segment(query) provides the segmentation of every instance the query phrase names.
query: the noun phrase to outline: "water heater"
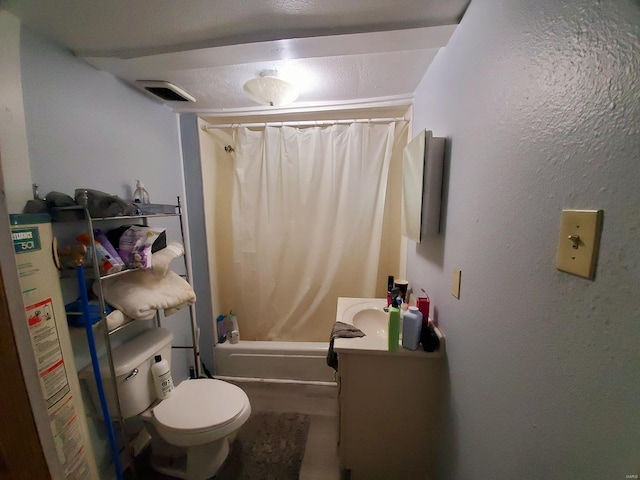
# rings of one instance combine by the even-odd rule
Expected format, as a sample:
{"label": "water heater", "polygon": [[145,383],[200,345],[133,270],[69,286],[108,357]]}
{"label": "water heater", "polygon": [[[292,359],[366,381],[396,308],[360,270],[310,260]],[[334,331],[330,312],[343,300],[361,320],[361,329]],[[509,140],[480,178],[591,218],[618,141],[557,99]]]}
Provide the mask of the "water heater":
{"label": "water heater", "polygon": [[[54,240],[49,216],[45,214],[26,214],[22,215],[10,215],[11,231],[29,335],[31,350],[37,368],[38,380],[58,458],[66,479],[99,479],[87,425],[70,339],[64,305],[60,288],[57,266],[54,261]],[[29,349],[24,345],[19,345],[19,349]]]}

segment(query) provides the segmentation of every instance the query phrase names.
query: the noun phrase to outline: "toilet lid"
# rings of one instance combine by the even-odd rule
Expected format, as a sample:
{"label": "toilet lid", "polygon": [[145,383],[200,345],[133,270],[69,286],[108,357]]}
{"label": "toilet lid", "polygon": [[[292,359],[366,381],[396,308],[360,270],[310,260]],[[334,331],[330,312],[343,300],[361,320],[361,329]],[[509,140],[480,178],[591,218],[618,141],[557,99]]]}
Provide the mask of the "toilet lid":
{"label": "toilet lid", "polygon": [[220,427],[234,420],[245,407],[247,397],[244,391],[232,384],[217,380],[209,379],[185,380],[176,387],[169,398],[162,401],[152,410],[157,421],[166,428],[184,431],[202,431]]}

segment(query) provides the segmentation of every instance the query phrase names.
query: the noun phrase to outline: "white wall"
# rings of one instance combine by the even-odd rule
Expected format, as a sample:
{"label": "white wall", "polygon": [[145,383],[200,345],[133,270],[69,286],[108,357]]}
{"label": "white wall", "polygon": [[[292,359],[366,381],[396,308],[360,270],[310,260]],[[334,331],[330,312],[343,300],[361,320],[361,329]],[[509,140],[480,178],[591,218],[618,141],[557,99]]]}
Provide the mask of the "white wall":
{"label": "white wall", "polygon": [[[31,199],[31,182],[20,76],[20,24],[17,18],[0,10],[0,187],[4,194],[0,196],[0,272],[2,276],[4,291],[11,318],[3,318],[2,322],[11,321],[16,344],[24,346],[18,350],[25,386],[28,392],[34,419],[37,427],[43,452],[52,476],[60,478],[65,474],[59,461],[53,436],[49,424],[49,419],[41,392],[36,361],[32,353],[30,336],[25,318],[25,314],[8,214],[20,212],[26,200]],[[5,387],[13,390],[17,386],[9,384]]]}
{"label": "white wall", "polygon": [[121,82],[110,74],[96,70],[75,57],[69,52],[24,30],[21,43],[22,76],[30,157],[33,181],[41,185],[41,194],[54,190],[72,195],[76,188],[89,187],[131,199],[136,179],[141,179],[149,192],[153,203],[175,203],[177,195],[182,195],[182,188],[177,116],[167,108]]}
{"label": "white wall", "polygon": [[26,201],[32,198],[31,176],[25,124],[25,116],[22,100],[20,61],[20,23],[18,19],[5,11],[0,11],[0,148],[2,152],[2,167],[5,181],[3,187],[9,213],[20,213]]}
{"label": "white wall", "polygon": [[[614,479],[640,473],[640,354],[640,297],[637,291],[640,281],[640,82],[640,5],[631,1],[474,0],[447,47],[439,53],[415,94],[414,133],[425,127],[447,138],[443,231],[439,237],[409,247],[408,276],[414,289],[424,287],[431,295],[436,317],[447,339],[449,386],[445,437],[436,440],[440,445],[440,479]],[[561,209],[604,209],[605,220],[596,279],[592,281],[561,273],[554,268]],[[452,270],[462,269],[461,299],[450,295]]]}

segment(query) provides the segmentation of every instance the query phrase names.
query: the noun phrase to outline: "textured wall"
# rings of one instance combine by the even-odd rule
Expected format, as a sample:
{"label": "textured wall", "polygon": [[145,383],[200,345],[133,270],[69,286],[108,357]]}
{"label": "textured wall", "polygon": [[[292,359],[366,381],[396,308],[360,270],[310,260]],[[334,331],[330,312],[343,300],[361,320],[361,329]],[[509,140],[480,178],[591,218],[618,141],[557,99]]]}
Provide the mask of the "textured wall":
{"label": "textured wall", "polygon": [[24,110],[22,100],[22,94],[20,64],[20,23],[18,19],[5,11],[0,11],[0,151],[4,181],[2,187],[9,213],[20,213],[26,201],[32,198],[31,175],[29,162]]}
{"label": "textured wall", "polygon": [[21,50],[23,92],[33,181],[41,185],[41,194],[56,190],[73,195],[74,188],[85,187],[94,188],[132,199],[136,179],[141,179],[149,192],[153,203],[175,203],[177,195],[182,195],[182,183],[177,116],[166,107],[149,99],[136,90],[122,83],[110,74],[96,70],[63,49],[22,29]]}
{"label": "textured wall", "polygon": [[[425,127],[448,140],[444,186],[443,229],[440,237],[409,246],[408,277],[414,288],[425,287],[435,304],[434,315],[447,337],[448,412],[445,418],[446,433],[440,441],[440,479],[614,479],[640,473],[640,354],[640,301],[637,289],[640,284],[640,88],[640,5],[633,1],[474,0],[446,49],[439,53],[416,92],[414,133]],[[604,209],[605,220],[596,279],[592,281],[561,273],[554,268],[560,215],[562,208]],[[452,269],[462,269],[461,299],[450,296]]]}

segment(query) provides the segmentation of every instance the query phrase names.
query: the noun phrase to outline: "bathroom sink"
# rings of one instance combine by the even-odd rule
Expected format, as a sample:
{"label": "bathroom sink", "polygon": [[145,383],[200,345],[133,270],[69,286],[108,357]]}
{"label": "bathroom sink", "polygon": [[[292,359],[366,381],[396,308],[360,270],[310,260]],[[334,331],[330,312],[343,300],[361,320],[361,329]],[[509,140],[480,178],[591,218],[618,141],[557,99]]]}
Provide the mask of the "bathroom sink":
{"label": "bathroom sink", "polygon": [[367,335],[376,335],[386,339],[387,338],[388,318],[388,313],[379,308],[365,308],[354,313],[351,322],[353,325],[361,330]]}
{"label": "bathroom sink", "polygon": [[419,358],[430,358],[441,357],[445,355],[445,338],[436,326],[434,329],[440,341],[440,348],[435,352],[425,352],[421,349],[413,350],[401,348],[397,351],[389,352],[388,339],[388,313],[384,310],[387,304],[386,298],[366,298],[338,297],[336,313],[336,321],[350,324],[364,332],[366,336],[353,338],[335,338],[334,345],[334,351],[338,353],[354,353],[372,355],[413,356]]}
{"label": "bathroom sink", "polygon": [[340,310],[338,318],[343,322],[353,325],[363,331],[370,339],[377,338],[387,340],[388,317],[388,313],[383,310],[386,305],[386,300],[376,299],[366,299],[349,299],[349,305],[345,308]]}

